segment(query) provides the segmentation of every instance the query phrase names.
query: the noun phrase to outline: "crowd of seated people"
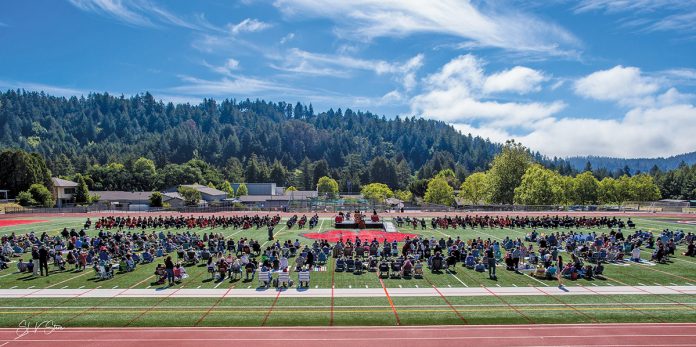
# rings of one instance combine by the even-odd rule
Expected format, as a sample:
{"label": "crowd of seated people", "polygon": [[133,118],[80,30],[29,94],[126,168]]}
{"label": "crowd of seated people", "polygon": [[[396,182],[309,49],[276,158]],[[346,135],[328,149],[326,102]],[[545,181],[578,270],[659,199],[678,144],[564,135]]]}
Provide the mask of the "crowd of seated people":
{"label": "crowd of seated people", "polygon": [[[192,216],[188,217],[178,216],[139,217],[119,216],[101,217],[94,222],[94,226],[96,230],[107,229],[107,230],[114,229],[143,229],[154,228],[173,229],[218,228],[249,229],[253,227],[259,229],[263,227],[274,226],[278,224],[281,219],[279,215],[271,216],[269,215],[261,216],[257,215],[244,215],[224,217],[220,216],[196,217]],[[89,229],[93,223],[89,218],[84,225],[84,229]]]}
{"label": "crowd of seated people", "polygon": [[[457,215],[453,216],[435,217],[430,219],[430,227],[434,229],[481,228],[539,228],[544,229],[597,228],[635,228],[635,223],[629,218],[625,223],[621,218],[611,217],[577,217],[552,215],[531,217],[529,216],[516,216],[512,217],[508,216],[471,215],[461,216]],[[415,228],[420,224],[423,229],[427,222],[423,219],[397,216],[395,219],[397,226],[402,227],[404,224],[411,225]]]}

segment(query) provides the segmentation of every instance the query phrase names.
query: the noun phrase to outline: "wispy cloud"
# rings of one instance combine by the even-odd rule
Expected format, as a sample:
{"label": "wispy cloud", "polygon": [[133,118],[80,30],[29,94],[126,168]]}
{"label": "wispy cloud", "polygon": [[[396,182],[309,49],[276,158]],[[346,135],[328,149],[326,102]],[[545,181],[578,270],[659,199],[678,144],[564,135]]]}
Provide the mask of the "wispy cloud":
{"label": "wispy cloud", "polygon": [[148,0],[69,0],[71,4],[81,10],[113,18],[126,24],[141,27],[159,27],[163,25],[179,27],[200,31],[222,31],[224,30],[210,23],[203,14],[195,14],[189,19],[179,16],[156,4]]}
{"label": "wispy cloud", "polygon": [[73,96],[87,95],[90,92],[86,90],[63,86],[59,86],[32,82],[16,81],[0,80],[0,89],[21,89],[29,91],[33,91],[44,92],[51,95],[68,97]]}
{"label": "wispy cloud", "polygon": [[255,32],[262,31],[271,27],[271,24],[260,21],[256,19],[251,18],[247,18],[239,23],[235,24],[228,24],[228,28],[230,32],[234,35],[245,32]]}
{"label": "wispy cloud", "polygon": [[356,58],[352,56],[343,54],[326,54],[314,53],[292,47],[286,54],[271,56],[276,60],[280,60],[279,64],[271,64],[270,66],[278,70],[309,75],[330,76],[334,77],[347,78],[352,76],[351,71],[357,70],[370,71],[378,75],[392,75],[403,85],[406,90],[412,89],[416,83],[416,73],[423,65],[424,56],[419,54],[402,63],[389,62],[382,60],[373,60]]}
{"label": "wispy cloud", "polygon": [[294,33],[288,33],[288,34],[281,38],[282,39],[278,42],[281,44],[285,44],[294,39],[295,35]]}
{"label": "wispy cloud", "polygon": [[240,65],[239,61],[233,58],[229,58],[221,65],[212,65],[205,61],[203,61],[202,65],[208,68],[212,71],[225,76],[232,77],[234,71],[239,69],[239,65]]}
{"label": "wispy cloud", "polygon": [[0,21],[0,27],[7,27],[9,26],[5,23]]}
{"label": "wispy cloud", "polygon": [[692,1],[676,0],[632,0],[628,1],[604,0],[584,0],[575,7],[575,13],[598,12],[626,16],[619,21],[622,26],[635,29],[640,32],[647,32],[668,31],[692,34],[696,32],[696,28],[693,24],[696,20],[696,2]]}
{"label": "wispy cloud", "polygon": [[572,34],[560,26],[519,11],[513,11],[512,7],[494,6],[500,2],[484,3],[456,0],[431,1],[409,0],[368,0],[346,1],[322,0],[277,0],[274,4],[289,18],[313,16],[332,19],[336,24],[336,33],[342,37],[355,39],[359,41],[382,37],[400,37],[420,33],[436,33],[458,37],[484,47],[495,47],[513,51],[531,51],[558,54],[580,46],[579,40]]}
{"label": "wispy cloud", "polygon": [[307,92],[300,89],[290,87],[283,84],[258,78],[242,76],[233,76],[224,78],[219,80],[210,80],[189,76],[183,75],[179,78],[185,83],[183,85],[171,88],[171,90],[180,93],[205,96],[241,96],[256,97],[260,93],[270,92],[281,93],[290,93],[295,95]]}

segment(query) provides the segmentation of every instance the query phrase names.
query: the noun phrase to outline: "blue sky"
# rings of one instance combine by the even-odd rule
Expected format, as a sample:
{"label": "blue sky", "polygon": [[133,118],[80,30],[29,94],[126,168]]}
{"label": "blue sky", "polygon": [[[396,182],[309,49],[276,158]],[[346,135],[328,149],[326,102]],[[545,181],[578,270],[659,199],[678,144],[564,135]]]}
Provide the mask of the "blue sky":
{"label": "blue sky", "polygon": [[462,131],[500,141],[513,137],[533,149],[552,156],[603,155],[622,157],[649,157],[673,155],[696,150],[696,25],[696,2],[681,0],[482,1],[362,0],[253,0],[231,1],[80,0],[4,1],[0,4],[0,89],[21,88],[65,96],[101,92],[130,95],[148,91],[164,101],[197,103],[203,98],[260,98],[276,101],[312,103],[316,111],[341,108],[368,110],[384,116],[418,116],[446,121]]}

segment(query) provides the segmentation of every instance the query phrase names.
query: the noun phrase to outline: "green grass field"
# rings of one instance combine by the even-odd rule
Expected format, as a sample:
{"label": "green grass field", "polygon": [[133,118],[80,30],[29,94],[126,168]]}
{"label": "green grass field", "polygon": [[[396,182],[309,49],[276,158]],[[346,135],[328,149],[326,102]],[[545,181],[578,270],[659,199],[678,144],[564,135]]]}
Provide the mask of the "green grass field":
{"label": "green grass field", "polygon": [[[696,297],[692,295],[589,295],[565,296],[393,297],[389,300],[386,296],[369,298],[293,298],[280,296],[278,300],[271,298],[57,298],[3,299],[0,303],[0,327],[15,327],[23,319],[34,321],[52,320],[64,326],[171,326],[358,325],[483,324],[600,322],[696,322]],[[0,289],[155,288],[165,288],[152,283],[155,264],[140,265],[134,272],[116,275],[113,279],[97,280],[92,269],[82,272],[53,270],[49,277],[38,277],[17,273],[13,262],[9,270],[0,271]],[[652,266],[635,264],[628,266],[606,265],[605,280],[588,280],[566,281],[566,285],[613,286],[696,285],[696,259],[676,255],[669,263]],[[426,269],[424,279],[384,279],[386,288],[447,287],[555,287],[556,281],[541,281],[526,275],[513,273],[498,267],[498,281],[489,280],[486,275],[459,266],[454,273],[431,274]],[[381,288],[381,283],[374,272],[361,274],[333,273],[333,260],[329,260],[326,272],[312,272],[311,288]],[[447,237],[503,239],[507,236],[521,238],[531,230],[509,229],[482,229],[414,230],[409,227],[399,230],[436,238]],[[206,289],[255,288],[259,282],[229,281],[216,282],[211,280],[204,266],[187,267],[190,277],[173,288]],[[44,218],[49,222],[0,228],[0,234],[30,232],[56,234],[65,227],[79,229],[85,218],[75,218]],[[696,226],[678,224],[668,219],[634,219],[639,229],[658,232],[666,228],[696,232]],[[266,229],[237,230],[216,228],[214,232],[237,238],[241,236],[265,240]],[[286,229],[283,222],[276,230],[276,238],[313,242],[301,236],[309,230]],[[331,221],[323,218],[314,232],[333,229]],[[642,257],[649,259],[650,254],[645,250]],[[197,229],[199,233],[211,231]]]}

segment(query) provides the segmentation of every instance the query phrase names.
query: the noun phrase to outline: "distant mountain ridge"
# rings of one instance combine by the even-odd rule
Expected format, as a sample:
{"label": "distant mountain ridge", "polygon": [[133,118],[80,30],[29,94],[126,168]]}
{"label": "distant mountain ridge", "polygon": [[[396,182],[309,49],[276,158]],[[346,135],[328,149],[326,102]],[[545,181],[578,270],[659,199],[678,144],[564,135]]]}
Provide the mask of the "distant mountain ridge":
{"label": "distant mountain ridge", "polygon": [[624,169],[627,165],[631,173],[642,172],[648,172],[656,165],[660,170],[665,171],[675,169],[683,162],[689,165],[696,164],[696,152],[682,154],[668,157],[648,158],[634,158],[630,159],[593,156],[584,156],[570,157],[566,159],[575,170],[583,170],[588,160],[594,170],[603,168],[612,172]]}

